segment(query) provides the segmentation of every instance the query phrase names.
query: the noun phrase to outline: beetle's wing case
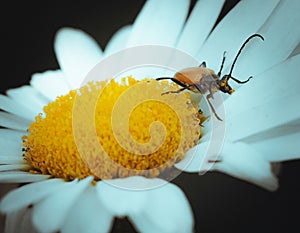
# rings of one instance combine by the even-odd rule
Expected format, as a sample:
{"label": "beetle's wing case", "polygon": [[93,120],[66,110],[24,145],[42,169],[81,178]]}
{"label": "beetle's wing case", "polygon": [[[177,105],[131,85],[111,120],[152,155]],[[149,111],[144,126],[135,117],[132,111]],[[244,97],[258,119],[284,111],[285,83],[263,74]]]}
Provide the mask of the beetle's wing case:
{"label": "beetle's wing case", "polygon": [[202,83],[203,79],[207,79],[209,77],[210,80],[214,80],[213,76],[217,76],[216,75],[213,70],[207,68],[201,67],[194,67],[192,68],[187,68],[180,71],[175,74],[174,78],[182,83],[186,85],[189,85],[189,90],[194,92],[197,93],[205,94],[207,92],[208,88],[207,83]]}
{"label": "beetle's wing case", "polygon": [[192,84],[199,83],[203,76],[215,74],[213,70],[206,68],[200,67],[197,67],[193,68],[187,68],[180,71],[175,74],[175,78],[179,81],[186,84]]}

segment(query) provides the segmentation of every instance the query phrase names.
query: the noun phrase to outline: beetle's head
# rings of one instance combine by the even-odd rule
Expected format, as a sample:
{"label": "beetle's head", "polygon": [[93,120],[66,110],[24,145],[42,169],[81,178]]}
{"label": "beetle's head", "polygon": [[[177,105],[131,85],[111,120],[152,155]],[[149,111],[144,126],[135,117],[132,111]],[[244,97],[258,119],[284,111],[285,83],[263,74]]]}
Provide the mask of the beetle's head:
{"label": "beetle's head", "polygon": [[230,87],[232,86],[229,86],[228,81],[230,77],[228,76],[230,75],[224,75],[222,79],[218,81],[219,89],[221,91],[225,93],[232,94],[234,91],[235,90]]}
{"label": "beetle's head", "polygon": [[[230,70],[229,74],[223,76],[221,80],[218,80],[217,84],[219,85],[219,90],[225,93],[232,94],[234,91],[235,90],[231,88],[228,83],[228,80],[231,79],[239,84],[243,84],[248,82],[252,77],[252,76],[248,78],[249,79],[245,81],[241,81],[231,76],[232,72],[233,72],[234,66],[241,52],[245,46],[251,39],[255,37],[259,37],[260,39],[264,40],[263,36],[262,36],[259,34],[253,34],[245,41],[239,50],[236,56],[230,69]],[[223,55],[223,59],[221,68],[219,73],[221,72],[225,57],[225,55]]]}

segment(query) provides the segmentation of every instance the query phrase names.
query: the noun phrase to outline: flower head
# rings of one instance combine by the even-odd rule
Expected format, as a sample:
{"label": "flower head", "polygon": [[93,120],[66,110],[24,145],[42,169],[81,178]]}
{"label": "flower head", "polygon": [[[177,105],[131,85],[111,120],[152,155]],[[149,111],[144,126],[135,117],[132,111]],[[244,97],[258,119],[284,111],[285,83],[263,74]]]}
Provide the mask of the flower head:
{"label": "flower head", "polygon": [[[67,95],[58,97],[55,101],[48,104],[44,109],[45,117],[39,114],[29,128],[29,135],[23,137],[24,155],[25,159],[35,172],[69,180],[86,178],[93,175],[95,180],[104,180],[139,175],[150,177],[156,177],[182,159],[187,151],[198,143],[200,136],[200,120],[198,116],[198,111],[193,105],[186,94],[174,95],[161,95],[168,86],[168,83],[159,83],[153,80],[146,80],[139,82],[130,77],[117,84],[114,80],[90,83],[76,91],[72,91]],[[147,101],[131,109],[132,100],[144,99],[146,94]],[[148,129],[152,122],[159,122],[163,124],[164,128],[158,126]],[[95,133],[98,141],[92,141]],[[100,144],[102,148],[98,149]]]}

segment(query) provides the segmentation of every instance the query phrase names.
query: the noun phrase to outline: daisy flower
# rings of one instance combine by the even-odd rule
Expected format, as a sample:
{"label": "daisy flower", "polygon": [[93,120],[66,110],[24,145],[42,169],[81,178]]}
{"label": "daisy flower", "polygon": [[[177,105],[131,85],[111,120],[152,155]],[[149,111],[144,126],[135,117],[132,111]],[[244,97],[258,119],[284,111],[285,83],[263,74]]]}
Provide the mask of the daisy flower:
{"label": "daisy flower", "polygon": [[[173,167],[181,171],[204,174],[208,171],[216,171],[224,173],[270,191],[278,189],[278,180],[272,164],[300,158],[296,150],[300,117],[298,84],[300,79],[295,76],[299,70],[300,59],[299,52],[300,30],[298,26],[300,5],[298,1],[267,1],[262,5],[260,0],[241,1],[214,27],[225,1],[198,0],[189,15],[189,0],[163,1],[150,0],[146,2],[133,24],[117,30],[103,52],[91,36],[81,30],[70,28],[63,28],[56,33],[54,48],[61,69],[34,74],[29,85],[9,90],[0,97],[0,123],[1,127],[0,182],[24,184],[10,192],[1,200],[0,209],[6,216],[5,232],[110,232],[114,218],[128,217],[136,230],[142,232],[194,232],[193,212],[184,191],[170,181],[179,174]],[[255,33],[263,35],[265,42],[254,40],[245,47],[236,64],[232,75],[241,79],[254,76],[247,85],[231,85],[236,91],[232,96],[224,96],[224,103],[215,109],[222,114],[223,122],[216,120],[213,115],[203,122],[193,101],[197,96],[181,93],[177,95],[160,95],[166,89],[177,90],[175,84],[148,79],[139,82],[130,77],[118,82],[106,80],[105,74],[101,81],[82,85],[98,66],[112,57],[137,46],[149,45],[175,49],[193,58],[199,64],[203,61],[213,70],[218,71],[223,52],[227,51],[223,74],[228,73],[238,50],[245,39]],[[124,108],[117,116],[128,113],[132,103],[128,101],[120,102],[116,100],[125,93],[133,102],[141,97],[141,93],[160,101],[160,105],[149,101],[133,116],[128,125],[117,124],[116,132],[120,135],[129,127],[133,135],[123,135],[121,142],[113,138],[112,130],[106,127],[107,121],[116,115],[109,115],[117,105]],[[150,145],[150,155],[130,141],[130,136],[144,143],[157,137],[153,144],[161,146],[157,148]],[[160,126],[150,128],[150,134],[155,137],[149,138],[148,126],[157,119],[164,123],[166,135]],[[205,115],[211,115],[204,98],[199,103]],[[151,68],[134,73],[135,76],[151,75]],[[96,138],[89,135],[96,132],[97,141],[102,147],[99,153],[97,145],[89,142]],[[116,122],[127,123],[116,117]],[[176,60],[174,53],[169,62]],[[135,153],[127,152],[134,147]],[[202,132],[199,124],[204,124]],[[190,66],[195,66],[191,59]],[[164,144],[159,143],[164,138]]]}

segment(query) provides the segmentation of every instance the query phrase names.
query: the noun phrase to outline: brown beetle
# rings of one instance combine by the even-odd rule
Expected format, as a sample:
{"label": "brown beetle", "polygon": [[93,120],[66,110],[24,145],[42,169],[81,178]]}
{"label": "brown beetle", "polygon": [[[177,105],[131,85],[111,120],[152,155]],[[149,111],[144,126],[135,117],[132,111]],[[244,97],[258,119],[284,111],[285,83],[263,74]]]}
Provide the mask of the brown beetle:
{"label": "brown beetle", "polygon": [[225,93],[231,94],[235,91],[228,85],[229,78],[240,84],[247,83],[253,76],[249,77],[246,81],[241,81],[231,76],[235,64],[241,52],[247,43],[254,37],[258,37],[264,40],[263,36],[259,34],[253,34],[243,43],[236,56],[231,67],[229,74],[225,75],[220,79],[222,71],[226,56],[226,52],[224,52],[222,61],[220,69],[217,75],[212,69],[206,68],[206,63],[204,62],[198,67],[184,69],[176,73],[173,78],[169,77],[160,77],[155,80],[160,80],[169,79],[183,87],[176,91],[169,91],[162,94],[177,93],[187,89],[196,93],[204,94],[209,93],[205,96],[215,116],[218,120],[223,121],[217,114],[214,108],[209,99],[213,98],[213,94],[218,91],[221,91]]}

